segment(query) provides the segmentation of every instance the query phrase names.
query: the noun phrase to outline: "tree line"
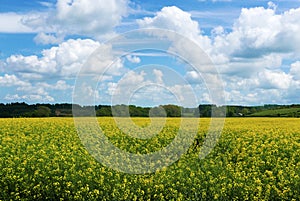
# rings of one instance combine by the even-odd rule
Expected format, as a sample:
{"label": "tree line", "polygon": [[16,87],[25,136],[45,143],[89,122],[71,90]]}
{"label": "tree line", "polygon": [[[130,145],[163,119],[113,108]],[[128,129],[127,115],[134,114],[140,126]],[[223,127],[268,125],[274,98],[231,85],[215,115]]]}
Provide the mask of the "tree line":
{"label": "tree line", "polygon": [[[151,116],[156,117],[203,117],[220,116],[235,117],[248,116],[255,113],[266,110],[288,108],[295,107],[300,108],[300,105],[269,105],[271,104],[260,106],[235,106],[231,105],[225,106],[218,106],[211,104],[201,104],[197,107],[193,108],[186,108],[179,106],[170,104],[153,107],[143,107],[132,105],[117,105],[111,106],[107,105],[87,106],[81,106],[77,104],[64,103],[50,104],[28,104],[24,102],[18,102],[14,103],[0,104],[0,118],[17,117],[72,117],[75,109],[76,113],[76,116],[115,116],[124,117],[128,116],[135,117],[147,117]],[[213,110],[214,114],[211,114]]]}

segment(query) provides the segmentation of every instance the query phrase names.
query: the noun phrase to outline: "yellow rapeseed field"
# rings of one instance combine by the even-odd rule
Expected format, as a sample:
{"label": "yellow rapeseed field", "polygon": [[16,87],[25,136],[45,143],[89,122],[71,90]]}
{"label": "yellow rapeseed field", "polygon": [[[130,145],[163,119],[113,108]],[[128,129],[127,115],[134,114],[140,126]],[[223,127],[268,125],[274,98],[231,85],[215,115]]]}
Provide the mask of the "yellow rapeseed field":
{"label": "yellow rapeseed field", "polygon": [[[72,118],[37,118],[31,119],[17,118],[15,119],[0,119],[0,200],[300,200],[300,119],[294,118],[227,118],[221,136],[212,152],[205,159],[199,160],[199,151],[208,129],[210,119],[201,119],[198,133],[193,143],[186,153],[182,155],[180,159],[168,167],[162,168],[153,173],[143,174],[128,174],[111,169],[100,163],[91,156],[83,145],[79,137]],[[154,152],[168,145],[176,136],[180,119],[169,118],[159,134],[149,139],[138,139],[130,136],[120,130],[112,118],[98,118],[99,124],[105,134],[113,145],[128,152],[143,154]],[[137,118],[133,120],[138,126],[145,127],[151,122],[146,118]]]}

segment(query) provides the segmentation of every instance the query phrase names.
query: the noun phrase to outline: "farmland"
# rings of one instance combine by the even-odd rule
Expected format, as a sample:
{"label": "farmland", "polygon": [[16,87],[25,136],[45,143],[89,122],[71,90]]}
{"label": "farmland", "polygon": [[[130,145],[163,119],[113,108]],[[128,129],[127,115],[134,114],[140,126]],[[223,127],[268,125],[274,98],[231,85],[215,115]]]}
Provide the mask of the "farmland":
{"label": "farmland", "polygon": [[267,110],[251,114],[248,116],[261,117],[299,117],[300,115],[300,109],[298,108],[283,108],[285,109],[281,109]]}
{"label": "farmland", "polygon": [[[78,135],[72,118],[14,118],[0,120],[0,200],[215,200],[300,200],[300,118],[227,118],[220,138],[215,148],[205,159],[199,160],[199,154],[200,147],[194,143],[180,159],[168,167],[164,167],[152,173],[142,174],[128,174],[117,171],[103,165],[93,158],[82,144]],[[156,151],[168,145],[174,138],[178,129],[179,118],[168,118],[160,134],[147,140],[130,137],[120,131],[112,118],[105,117],[97,119],[107,138],[116,146],[129,152],[143,154]],[[200,124],[195,141],[203,142],[211,119],[202,118]],[[150,121],[146,118],[134,118],[134,122],[140,126],[146,126]]]}

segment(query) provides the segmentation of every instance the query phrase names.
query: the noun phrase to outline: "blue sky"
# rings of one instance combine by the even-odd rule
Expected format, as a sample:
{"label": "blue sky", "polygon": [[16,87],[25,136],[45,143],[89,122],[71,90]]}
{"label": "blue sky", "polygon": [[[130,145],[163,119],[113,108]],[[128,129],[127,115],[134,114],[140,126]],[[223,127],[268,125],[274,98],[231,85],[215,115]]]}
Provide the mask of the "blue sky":
{"label": "blue sky", "polygon": [[[243,105],[280,104],[300,103],[300,0],[286,1],[281,0],[273,1],[255,0],[247,1],[225,0],[208,0],[168,1],[114,0],[110,1],[98,0],[53,0],[49,1],[35,0],[30,1],[18,0],[0,0],[0,102],[54,103],[75,101],[84,104],[92,103],[99,104],[114,104],[121,103],[148,106],[171,103],[190,106],[200,103],[214,103],[217,96],[213,86],[222,87],[222,103]],[[125,42],[136,33],[128,34],[129,31],[141,29],[152,28],[173,31],[197,45],[196,50],[178,43],[180,38],[163,35],[170,41],[167,45],[161,39],[163,32],[156,32],[136,37],[136,41],[130,43],[130,47],[113,43]],[[200,48],[211,62],[211,67],[197,66],[204,58],[199,56]],[[164,50],[147,50],[148,45],[154,48],[153,44],[139,44],[148,40],[160,41],[155,46]],[[85,69],[96,54],[101,58],[92,70]],[[80,73],[88,71],[90,76],[80,81]],[[128,51],[138,47],[138,51]]]}

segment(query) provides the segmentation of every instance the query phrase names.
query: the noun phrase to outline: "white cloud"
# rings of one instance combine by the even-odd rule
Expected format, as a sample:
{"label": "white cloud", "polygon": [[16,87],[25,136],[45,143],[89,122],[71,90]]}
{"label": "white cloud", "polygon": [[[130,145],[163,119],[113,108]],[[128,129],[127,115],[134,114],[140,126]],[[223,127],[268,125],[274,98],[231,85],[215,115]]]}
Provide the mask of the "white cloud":
{"label": "white cloud", "polygon": [[[19,82],[15,82],[15,84],[11,86],[17,86],[16,88],[11,91],[12,92],[14,91],[18,93],[14,94],[6,94],[4,98],[6,100],[11,101],[15,101],[22,100],[32,102],[54,102],[54,97],[50,96],[48,91],[45,89],[49,90],[49,85],[45,83],[38,83],[34,85],[28,82],[20,81]],[[14,75],[11,77],[15,77],[13,80],[19,79]],[[54,86],[50,87],[53,88]]]}
{"label": "white cloud", "polygon": [[75,35],[73,34],[89,36],[99,39],[111,38],[114,34],[115,29],[121,22],[123,17],[127,15],[129,8],[129,0],[112,0],[108,1],[102,0],[58,0],[55,5],[45,2],[39,2],[44,6],[48,7],[48,11],[42,12],[32,12],[21,14],[10,12],[12,13],[0,13],[0,32],[9,33],[38,33],[35,39],[36,43],[47,44],[56,44],[62,41],[65,35]]}
{"label": "white cloud", "polygon": [[202,78],[200,74],[196,71],[188,71],[185,76],[184,78],[190,83],[198,83],[202,81]]}
{"label": "white cloud", "polygon": [[82,83],[78,85],[77,83],[76,88],[74,91],[73,98],[73,100],[75,104],[88,105],[95,105],[96,103],[96,102],[100,101],[100,95],[98,90],[93,86],[86,82],[82,82]]}
{"label": "white cloud", "polygon": [[12,101],[25,100],[29,102],[53,102],[55,101],[54,98],[48,95],[44,96],[38,95],[36,94],[22,95],[21,96],[17,94],[11,95],[9,94],[5,96],[4,99],[8,101]]}
{"label": "white cloud", "polygon": [[[143,71],[142,71],[139,73],[140,72],[130,71],[129,72],[125,74],[119,82],[118,85],[120,86],[124,86],[126,87],[131,86],[135,87],[144,82],[145,81],[145,77],[146,73]],[[122,93],[122,91],[119,92]]]}
{"label": "white cloud", "polygon": [[292,77],[284,72],[276,71],[265,70],[265,71],[259,73],[259,75],[261,83],[261,87],[264,88],[283,89],[288,89],[290,86],[292,81]]}
{"label": "white cloud", "polygon": [[22,99],[18,94],[10,95],[12,94],[7,94],[4,98],[5,100],[12,101],[16,101]]}
{"label": "white cloud", "polygon": [[268,3],[268,8],[275,10],[277,9],[277,6],[274,2],[270,1]]}
{"label": "white cloud", "polygon": [[175,6],[170,6],[172,7],[165,7],[161,9],[162,10],[156,13],[156,14],[153,18],[149,17],[146,17],[142,20],[137,20],[138,23],[141,28],[159,28],[171,30],[175,31],[187,37],[194,38],[198,36],[200,32],[198,23],[197,22],[192,20],[191,18],[191,14],[188,13],[183,11],[179,8]]}
{"label": "white cloud", "polygon": [[0,85],[3,86],[21,86],[26,87],[30,85],[30,84],[21,80],[16,76],[15,75],[11,75],[5,74],[4,76],[0,76]]}
{"label": "white cloud", "polygon": [[147,81],[145,81],[145,76],[146,76],[145,72],[141,71],[143,72],[128,71],[117,83],[113,82],[109,82],[107,85],[107,90],[106,88],[107,94],[111,97],[109,98],[111,101],[112,105],[121,104],[127,104],[131,101],[130,100],[139,89],[147,83]]}
{"label": "white cloud", "polygon": [[[276,14],[274,9],[259,7],[254,7],[256,8],[242,9],[240,16],[236,21],[233,27],[233,31],[223,37],[219,38],[217,37],[215,41],[215,46],[219,52],[225,52],[230,56],[246,58],[258,58],[273,53],[289,53],[300,50],[298,44],[300,41],[300,37],[298,33],[300,30],[300,24],[299,20],[300,14],[300,8],[296,9],[292,9],[281,14]],[[252,20],[254,19],[260,19],[258,20]]]}
{"label": "white cloud", "polygon": [[41,33],[38,33],[36,37],[35,36],[34,41],[38,44],[58,44],[62,42],[63,42],[64,38],[63,36],[58,36],[58,37],[52,34],[47,34],[43,32],[39,32]]}
{"label": "white cloud", "polygon": [[296,62],[292,64],[291,63],[290,73],[293,77],[295,79],[300,81],[300,61],[298,61]]}
{"label": "white cloud", "polygon": [[161,84],[165,83],[163,81],[163,76],[164,76],[162,71],[157,69],[153,69],[153,74],[155,75],[156,79],[156,83]]}
{"label": "white cloud", "polygon": [[27,26],[22,23],[22,19],[24,18],[24,15],[19,14],[15,13],[0,13],[0,33],[30,33],[35,32],[34,29],[31,28]]}
{"label": "white cloud", "polygon": [[[26,100],[32,102],[36,102],[40,101],[45,102],[53,102],[56,100],[52,96],[53,91],[57,92],[58,91],[64,91],[64,93],[69,92],[73,90],[72,86],[67,84],[66,81],[62,80],[58,80],[55,84],[50,84],[46,82],[40,82],[24,85],[18,86],[16,89],[17,94],[12,95],[8,94],[5,99],[9,101],[9,97],[17,97],[15,98],[22,100],[20,99]],[[66,97],[65,98],[69,99],[72,97]]]}
{"label": "white cloud", "polygon": [[[226,33],[220,28],[214,30],[212,35],[213,45],[212,53],[210,55],[224,78],[227,92],[231,93],[234,91],[241,93],[232,93],[230,100],[236,103],[241,102],[241,104],[249,103],[256,104],[272,102],[272,99],[281,101],[285,101],[283,97],[287,97],[289,92],[298,85],[297,81],[298,77],[297,62],[292,65],[289,73],[284,72],[282,69],[283,60],[292,60],[300,58],[299,46],[300,38],[297,32],[300,31],[300,8],[296,9],[292,9],[280,14],[275,13],[276,6],[269,3],[269,8],[258,7],[246,9],[242,9],[241,14],[234,24],[231,32]],[[272,93],[269,97],[268,93]]]}
{"label": "white cloud", "polygon": [[[211,46],[209,37],[201,35],[201,31],[198,22],[192,19],[190,13],[186,12],[175,6],[171,6],[169,7],[165,7],[160,10],[162,11],[157,12],[154,17],[146,17],[141,20],[136,20],[140,28],[157,28],[166,29],[171,31],[175,31],[175,32],[184,36],[195,42],[207,52],[210,50]],[[155,33],[158,34],[160,33]]]}
{"label": "white cloud", "polygon": [[22,74],[27,73],[27,78],[29,73],[34,75],[38,74],[46,76],[74,76],[78,73],[80,69],[87,59],[100,45],[99,43],[89,39],[82,40],[80,39],[75,40],[71,39],[51,48],[43,50],[41,58],[35,55],[28,56],[18,55],[13,55],[6,59],[6,63],[5,70],[14,72]]}
{"label": "white cloud", "polygon": [[117,103],[117,104],[120,102],[125,101],[135,93],[138,89],[146,84],[145,77],[146,75],[144,71],[138,72],[132,71],[128,71],[117,83],[111,82],[108,83],[108,87],[107,91]]}
{"label": "white cloud", "polygon": [[88,34],[104,34],[112,32],[114,27],[120,23],[122,16],[126,15],[127,11],[127,6],[128,2],[125,0],[114,0],[110,1],[100,0],[85,0],[87,1],[79,0],[70,1],[68,0],[58,0],[56,6],[56,18],[57,22],[68,29],[71,33]]}
{"label": "white cloud", "polygon": [[45,7],[51,8],[54,7],[54,4],[49,2],[43,1],[39,1],[39,4]]}
{"label": "white cloud", "polygon": [[[115,92],[118,86],[118,84],[113,82],[109,82],[107,85],[107,94],[111,96],[114,95]],[[103,87],[106,88],[106,86]]]}
{"label": "white cloud", "polygon": [[[9,89],[11,90],[9,94],[0,94],[4,96],[4,98],[2,99],[9,101],[17,101],[21,100],[31,102],[54,102],[55,99],[49,94],[49,90],[65,90],[72,89],[72,87],[62,80],[57,81],[55,84],[49,84],[45,82],[39,82],[35,84],[30,83],[29,81],[23,80],[22,80],[15,75],[11,75],[5,74],[4,76],[0,76],[0,86],[9,87],[14,87]],[[10,94],[15,91],[16,92],[18,93],[15,94]]]}
{"label": "white cloud", "polygon": [[30,94],[36,94],[41,96],[45,96],[49,94],[48,93],[45,89],[44,86],[38,85],[29,85],[31,86],[28,86],[24,87],[26,86],[17,87],[17,91],[22,92],[24,92]]}
{"label": "white cloud", "polygon": [[55,84],[49,84],[44,82],[36,84],[39,86],[40,86],[49,90],[49,89],[54,90],[61,90],[63,91],[68,90],[72,90],[73,87],[72,86],[67,84],[66,81],[62,80],[58,80]]}
{"label": "white cloud", "polygon": [[131,55],[127,55],[126,58],[129,62],[134,63],[140,63],[141,61],[141,59],[139,57]]}
{"label": "white cloud", "polygon": [[179,105],[187,107],[195,107],[198,105],[199,101],[197,100],[198,94],[196,94],[191,86],[192,85],[185,85],[179,84],[181,85],[176,84],[175,85],[167,87],[167,88],[172,94],[176,99],[176,103],[177,101]]}
{"label": "white cloud", "polygon": [[222,26],[218,26],[214,28],[213,29],[211,32],[212,36],[224,36],[225,35],[225,31],[223,27]]}
{"label": "white cloud", "polygon": [[[133,71],[129,71],[120,79],[118,83],[110,82],[107,85],[107,94],[111,95],[112,104],[128,104],[132,103],[141,105],[142,104],[150,104],[152,105],[166,103],[166,104],[171,102],[174,103],[176,102],[176,98],[172,92],[164,82],[163,78],[164,76],[163,71],[153,68],[152,71],[146,72],[142,71],[138,72]],[[173,91],[176,93],[178,93],[174,90],[178,89],[179,91],[179,87],[175,87]],[[182,95],[180,98],[184,98]]]}
{"label": "white cloud", "polygon": [[[233,28],[233,32],[232,32],[225,36],[225,41],[217,41],[223,43],[216,46],[222,47],[221,52],[225,52],[226,49],[228,54],[232,54],[235,56],[255,57],[263,55],[263,51],[268,51],[263,49],[273,46],[280,28],[280,16],[276,15],[274,10],[270,9],[265,9],[261,7],[257,8],[243,9],[239,18],[236,22]],[[252,20],[254,19],[260,19],[258,20]]]}
{"label": "white cloud", "polygon": [[[42,32],[50,32],[55,33],[61,36],[76,34],[90,36],[97,38],[105,38],[110,37],[114,34],[114,30],[116,26],[120,25],[122,18],[127,15],[129,0],[113,0],[109,1],[101,0],[58,0],[54,9],[49,9],[49,11],[44,13],[31,13],[23,18],[23,23],[27,26],[31,27]],[[54,38],[41,35],[36,39],[38,42],[51,43]]]}
{"label": "white cloud", "polygon": [[113,49],[111,44],[100,44],[98,48],[96,50],[87,61],[84,67],[83,68],[81,73],[98,75],[100,76],[104,76],[103,78],[106,76],[118,76],[126,72],[126,70],[123,65],[124,61],[123,59],[117,56]]}

